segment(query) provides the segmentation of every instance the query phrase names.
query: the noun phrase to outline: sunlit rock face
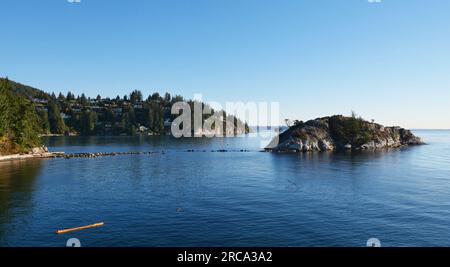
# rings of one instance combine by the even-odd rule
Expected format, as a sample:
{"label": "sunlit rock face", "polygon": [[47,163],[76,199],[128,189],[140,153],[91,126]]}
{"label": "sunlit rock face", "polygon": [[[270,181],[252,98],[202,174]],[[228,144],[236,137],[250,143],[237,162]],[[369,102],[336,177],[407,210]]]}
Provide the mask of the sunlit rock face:
{"label": "sunlit rock face", "polygon": [[366,121],[360,118],[337,115],[303,122],[298,122],[274,139],[266,148],[267,151],[271,151],[308,152],[312,151],[357,150],[372,150],[424,144],[420,138],[415,136],[411,131],[398,127],[385,127],[376,123]]}

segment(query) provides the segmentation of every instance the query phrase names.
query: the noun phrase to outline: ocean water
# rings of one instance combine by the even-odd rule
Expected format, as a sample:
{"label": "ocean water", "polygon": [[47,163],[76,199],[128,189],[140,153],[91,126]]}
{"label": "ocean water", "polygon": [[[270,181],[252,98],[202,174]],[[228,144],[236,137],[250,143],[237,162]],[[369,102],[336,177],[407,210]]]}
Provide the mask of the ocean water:
{"label": "ocean water", "polygon": [[[167,137],[55,137],[44,140],[52,151],[64,151],[68,153],[91,152],[154,151],[152,155],[137,155],[83,159],[50,159],[0,163],[0,246],[41,246],[64,247],[69,238],[78,238],[84,247],[135,246],[330,246],[364,246],[369,238],[379,238],[383,246],[450,246],[450,131],[422,130],[414,132],[426,141],[429,145],[375,152],[345,153],[281,154],[260,152],[260,141],[254,137],[215,139],[174,139]],[[105,221],[104,227],[56,236],[55,230],[91,224]],[[212,152],[219,149],[225,149],[231,152]],[[196,152],[185,152],[191,148]]]}

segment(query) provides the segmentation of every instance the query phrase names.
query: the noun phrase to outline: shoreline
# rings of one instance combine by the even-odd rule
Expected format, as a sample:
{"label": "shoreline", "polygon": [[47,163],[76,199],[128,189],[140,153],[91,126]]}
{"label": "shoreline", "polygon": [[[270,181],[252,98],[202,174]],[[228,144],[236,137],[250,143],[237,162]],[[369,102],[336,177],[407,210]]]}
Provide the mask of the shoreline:
{"label": "shoreline", "polygon": [[40,159],[51,158],[60,157],[64,155],[66,153],[62,152],[43,152],[45,153],[27,154],[16,154],[0,156],[0,162],[16,161],[20,160],[35,159]]}

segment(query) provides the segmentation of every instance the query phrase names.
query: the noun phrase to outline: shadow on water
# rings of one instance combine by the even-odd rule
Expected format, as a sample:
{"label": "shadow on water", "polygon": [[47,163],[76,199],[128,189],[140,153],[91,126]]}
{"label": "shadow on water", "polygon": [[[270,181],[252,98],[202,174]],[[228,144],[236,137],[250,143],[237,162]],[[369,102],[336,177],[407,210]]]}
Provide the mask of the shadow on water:
{"label": "shadow on water", "polygon": [[[27,161],[0,162],[0,246],[4,243],[5,233],[5,226],[18,216],[28,216],[32,209],[32,197],[34,190],[36,178],[40,173],[42,166],[42,160],[30,160]],[[15,207],[20,207],[20,210],[14,212]]]}
{"label": "shadow on water", "polygon": [[389,166],[394,166],[405,157],[405,151],[415,148],[407,148],[405,149],[394,149],[374,151],[340,152],[326,152],[304,153],[271,153],[271,167],[277,172],[279,179],[284,179],[289,183],[294,184],[298,184],[299,180],[312,178],[323,179],[343,177],[358,179],[365,179],[364,174],[376,165]]}
{"label": "shadow on water", "polygon": [[[187,149],[191,147],[202,146],[210,146],[218,141],[211,138],[179,138],[179,139],[169,136],[90,136],[76,136],[74,137],[43,137],[44,144],[53,151],[58,151],[62,149],[65,152],[94,152],[92,151],[99,152],[107,151],[111,152],[134,151],[141,151],[145,150],[152,151]],[[226,138],[221,141],[226,142]]]}
{"label": "shadow on water", "polygon": [[307,164],[326,163],[331,163],[335,164],[344,162],[350,165],[356,166],[363,164],[368,161],[373,161],[378,159],[387,155],[392,155],[396,153],[401,153],[403,149],[391,149],[387,150],[367,151],[356,151],[348,152],[344,151],[332,152],[318,152],[296,153],[280,153],[272,152],[272,159],[277,161],[280,158],[289,159],[293,162],[296,162],[300,164],[307,163]]}

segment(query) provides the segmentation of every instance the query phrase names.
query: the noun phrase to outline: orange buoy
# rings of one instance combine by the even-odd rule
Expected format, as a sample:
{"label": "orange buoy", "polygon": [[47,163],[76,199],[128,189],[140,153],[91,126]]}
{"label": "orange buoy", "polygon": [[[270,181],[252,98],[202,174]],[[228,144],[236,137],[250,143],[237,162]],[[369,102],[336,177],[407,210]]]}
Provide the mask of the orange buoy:
{"label": "orange buoy", "polygon": [[101,223],[97,223],[85,226],[73,228],[61,230],[57,230],[56,233],[57,234],[63,234],[76,231],[99,227],[104,226],[104,222],[99,222]]}

